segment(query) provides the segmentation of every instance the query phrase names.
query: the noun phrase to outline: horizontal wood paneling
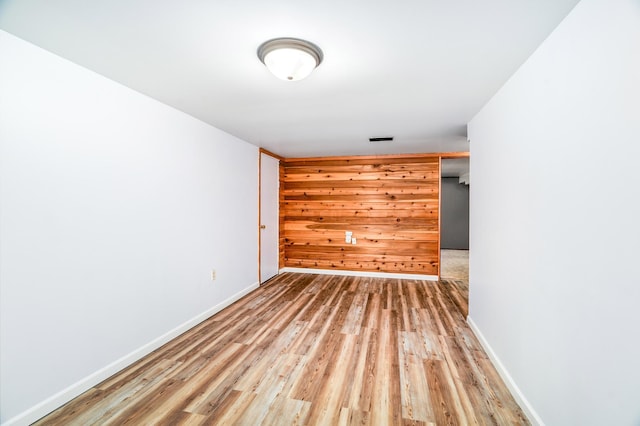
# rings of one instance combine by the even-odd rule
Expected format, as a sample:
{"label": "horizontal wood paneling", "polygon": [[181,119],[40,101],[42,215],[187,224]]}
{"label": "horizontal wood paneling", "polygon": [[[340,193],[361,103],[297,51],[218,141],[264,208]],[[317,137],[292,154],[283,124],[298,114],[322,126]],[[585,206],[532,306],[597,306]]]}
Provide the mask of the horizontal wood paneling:
{"label": "horizontal wood paneling", "polygon": [[[439,187],[440,165],[438,156],[411,156],[404,157],[345,157],[286,160],[282,162],[281,181],[281,204],[280,208],[282,261],[281,266],[434,275],[438,275],[439,225]],[[352,231],[358,243],[354,245],[345,243],[345,231]]]}

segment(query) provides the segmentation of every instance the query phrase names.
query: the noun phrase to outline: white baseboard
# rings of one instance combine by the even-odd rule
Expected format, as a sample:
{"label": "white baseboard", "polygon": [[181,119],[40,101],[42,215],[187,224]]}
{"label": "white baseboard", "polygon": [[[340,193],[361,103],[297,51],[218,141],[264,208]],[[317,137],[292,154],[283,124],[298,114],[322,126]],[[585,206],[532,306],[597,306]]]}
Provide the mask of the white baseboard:
{"label": "white baseboard", "polygon": [[471,317],[467,316],[467,322],[488,355],[497,371],[509,389],[517,403],[518,403],[529,420],[534,426],[544,426],[544,423],[540,417],[531,405],[517,385],[484,336]]}
{"label": "white baseboard", "polygon": [[286,267],[279,270],[280,273],[286,272],[290,272],[310,274],[332,275],[349,276],[374,277],[377,278],[387,278],[406,279],[421,280],[438,281],[438,276],[433,275],[411,274],[390,273],[382,272],[357,271],[341,270],[334,270],[318,269],[304,268]]}
{"label": "white baseboard", "polygon": [[166,343],[192,328],[259,287],[257,282],[195,317],[183,323],[171,330],[139,348],[106,366],[39,403],[33,407],[7,420],[1,426],[27,426],[34,422],[120,371],[152,352]]}

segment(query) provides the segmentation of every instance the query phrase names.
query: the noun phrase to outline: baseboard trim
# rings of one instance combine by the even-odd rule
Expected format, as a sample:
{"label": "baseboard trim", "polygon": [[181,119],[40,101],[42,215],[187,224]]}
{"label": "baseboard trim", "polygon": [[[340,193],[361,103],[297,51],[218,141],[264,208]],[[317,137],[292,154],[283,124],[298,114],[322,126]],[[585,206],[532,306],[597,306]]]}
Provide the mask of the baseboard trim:
{"label": "baseboard trim", "polygon": [[509,389],[517,403],[518,403],[529,420],[534,426],[544,426],[544,423],[517,385],[488,342],[476,324],[470,316],[468,316],[466,321],[489,357],[497,371]]}
{"label": "baseboard trim", "polygon": [[183,323],[171,330],[139,348],[64,389],[27,410],[7,420],[1,426],[27,426],[41,418],[108,378],[152,352],[163,345],[207,319],[259,287],[259,283],[256,282],[206,311]]}
{"label": "baseboard trim", "polygon": [[391,273],[381,272],[358,271],[342,270],[334,270],[318,269],[304,268],[286,267],[279,270],[280,273],[289,272],[311,274],[329,275],[352,276],[366,277],[383,278],[410,279],[436,281],[438,280],[438,276],[434,275],[412,274]]}

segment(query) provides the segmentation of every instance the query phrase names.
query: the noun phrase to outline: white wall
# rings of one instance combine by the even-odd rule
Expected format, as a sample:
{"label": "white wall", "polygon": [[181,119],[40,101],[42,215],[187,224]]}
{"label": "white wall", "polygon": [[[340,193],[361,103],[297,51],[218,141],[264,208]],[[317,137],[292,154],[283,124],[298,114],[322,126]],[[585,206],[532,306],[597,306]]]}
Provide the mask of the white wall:
{"label": "white wall", "polygon": [[640,194],[638,163],[640,156],[640,3],[636,0],[583,0],[535,53],[469,124],[472,184],[471,197],[470,322],[475,325],[539,419],[549,425],[640,425],[640,321],[637,309],[640,298],[638,263],[640,256],[640,200],[628,193]]}
{"label": "white wall", "polygon": [[[200,319],[257,284],[257,148],[193,118],[5,33],[0,31],[0,313],[1,422],[27,412],[22,423],[101,378]],[[217,268],[217,281],[210,281],[210,269]]]}

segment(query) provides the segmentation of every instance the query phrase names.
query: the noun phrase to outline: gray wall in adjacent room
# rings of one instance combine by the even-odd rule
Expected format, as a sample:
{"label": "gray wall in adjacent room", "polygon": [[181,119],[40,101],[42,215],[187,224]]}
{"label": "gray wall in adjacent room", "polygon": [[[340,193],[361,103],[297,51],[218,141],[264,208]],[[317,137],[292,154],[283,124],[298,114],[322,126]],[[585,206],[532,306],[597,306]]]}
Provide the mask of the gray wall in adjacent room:
{"label": "gray wall in adjacent room", "polygon": [[458,178],[442,178],[441,195],[441,249],[469,249],[469,185],[460,184]]}

